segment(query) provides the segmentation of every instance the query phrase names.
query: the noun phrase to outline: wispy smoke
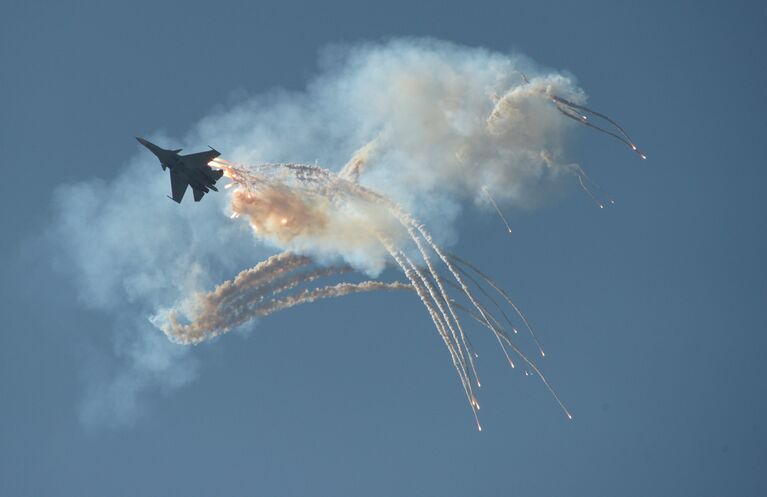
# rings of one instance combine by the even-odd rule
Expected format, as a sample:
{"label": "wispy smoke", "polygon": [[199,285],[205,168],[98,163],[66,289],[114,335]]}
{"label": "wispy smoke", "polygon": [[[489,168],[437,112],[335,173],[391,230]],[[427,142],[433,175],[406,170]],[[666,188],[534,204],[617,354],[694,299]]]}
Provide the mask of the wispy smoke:
{"label": "wispy smoke", "polygon": [[185,348],[170,342],[142,315],[132,319],[125,317],[118,320],[113,331],[114,343],[113,353],[108,360],[96,351],[91,350],[89,355],[85,357],[83,373],[87,388],[79,407],[80,419],[87,428],[116,427],[132,423],[137,417],[145,412],[144,396],[158,390],[162,393],[167,392],[187,384],[198,376],[198,360]]}
{"label": "wispy smoke", "polygon": [[[322,58],[322,72],[301,92],[276,92],[255,96],[203,119],[181,143],[154,136],[159,145],[193,150],[211,143],[231,161],[253,164],[268,162],[318,163],[398,203],[428,225],[438,242],[453,238],[452,224],[466,200],[487,204],[485,190],[502,205],[533,205],[549,182],[569,174],[581,177],[578,167],[563,160],[564,133],[572,124],[546,96],[555,94],[578,106],[586,99],[568,76],[539,69],[526,59],[429,40],[398,40],[386,43],[327,49]],[[306,197],[279,188],[278,182],[250,197],[240,191],[207,195],[202,203],[177,206],[165,199],[169,184],[153,157],[141,152],[110,181],[90,181],[58,188],[54,202],[55,221],[52,227],[62,268],[73,276],[82,303],[115,316],[118,328],[140,316],[142,321],[116,342],[116,352],[126,366],[91,382],[83,409],[86,422],[115,424],[132,420],[138,412],[142,396],[157,388],[182,386],[196,375],[196,364],[187,348],[169,343],[148,321],[199,291],[207,291],[279,247],[323,263],[346,264],[375,277],[395,252],[412,277],[417,291],[438,292],[415,274],[418,270],[396,246],[388,210],[375,203],[358,203],[341,216],[333,204],[322,205],[322,196]],[[338,287],[326,291],[339,294],[372,288],[363,283],[358,288]],[[228,219],[232,208],[250,223]],[[447,315],[447,310],[434,308],[433,313]],[[385,236],[374,236],[370,224]],[[445,334],[459,333],[444,326]]]}
{"label": "wispy smoke", "polygon": [[140,158],[121,165],[122,171],[111,181],[91,181],[58,187],[53,202],[54,221],[50,230],[54,263],[57,269],[73,278],[80,303],[86,307],[114,318],[114,329],[102,331],[113,336],[113,349],[105,360],[104,351],[92,350],[85,359],[84,379],[86,388],[80,407],[81,418],[88,427],[117,426],[132,422],[142,411],[143,398],[152,392],[175,388],[192,380],[197,374],[197,362],[188,349],[167,341],[149,321],[149,317],[160,307],[173,305],[180,296],[207,288],[246,265],[251,265],[268,252],[254,245],[249,230],[233,223],[221,223],[226,199],[210,195],[208,205],[189,203],[178,209],[167,199],[168,178],[154,162]]}

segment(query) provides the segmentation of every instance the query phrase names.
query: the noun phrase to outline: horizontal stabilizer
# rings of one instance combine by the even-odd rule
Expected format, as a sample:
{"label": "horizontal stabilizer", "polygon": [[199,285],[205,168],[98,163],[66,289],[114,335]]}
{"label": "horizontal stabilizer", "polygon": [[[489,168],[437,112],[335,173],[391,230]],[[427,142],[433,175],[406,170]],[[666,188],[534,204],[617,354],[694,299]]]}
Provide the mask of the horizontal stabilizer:
{"label": "horizontal stabilizer", "polygon": [[199,202],[203,197],[206,193],[204,191],[196,188],[193,188],[193,194],[195,202]]}
{"label": "horizontal stabilizer", "polygon": [[170,169],[170,175],[172,191],[172,197],[174,201],[180,203],[182,199],[189,184],[185,177],[179,173],[178,173],[176,169]]}

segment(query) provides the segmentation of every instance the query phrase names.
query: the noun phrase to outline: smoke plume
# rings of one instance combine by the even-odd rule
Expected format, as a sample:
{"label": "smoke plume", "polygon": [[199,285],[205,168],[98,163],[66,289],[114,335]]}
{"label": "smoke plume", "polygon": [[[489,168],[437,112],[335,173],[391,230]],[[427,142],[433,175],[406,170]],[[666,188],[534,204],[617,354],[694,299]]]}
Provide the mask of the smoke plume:
{"label": "smoke plume", "polygon": [[[410,289],[420,295],[447,346],[473,408],[475,401],[470,387],[473,362],[441,281],[432,276],[445,269],[464,294],[471,295],[454,265],[438,246],[454,239],[452,225],[465,202],[479,202],[491,212],[485,193],[501,206],[534,206],[548,184],[570,175],[582,180],[580,167],[566,162],[563,148],[567,130],[576,125],[550,97],[554,95],[576,108],[585,102],[585,95],[567,75],[539,68],[525,58],[431,40],[406,39],[326,49],[321,57],[321,72],[300,92],[278,91],[250,97],[203,119],[180,142],[156,135],[150,138],[161,146],[193,151],[212,143],[233,164],[291,163],[318,164],[336,173],[327,185],[305,187],[298,165],[287,174],[249,189],[237,188],[207,195],[202,202],[177,206],[167,200],[168,178],[145,150],[138,151],[113,179],[60,186],[55,196],[52,232],[59,254],[58,264],[72,276],[82,304],[114,316],[117,328],[134,316],[144,317],[134,333],[120,333],[114,350],[127,366],[91,383],[82,408],[87,422],[131,421],[143,396],[158,388],[175,388],[192,380],[197,366],[188,347],[154,340],[161,332],[188,326],[176,320],[177,314],[216,316],[209,311],[250,301],[252,314],[230,325],[237,326],[256,316],[328,296],[378,289]],[[355,270],[375,279],[394,260],[407,276],[408,283],[362,282],[327,286],[271,301],[262,298],[313,281],[311,272],[333,267],[341,272]],[[257,263],[276,251],[286,254],[278,265],[268,258],[270,271],[280,271],[281,264],[298,264],[292,270],[314,263],[308,272],[271,281]],[[204,323],[200,329],[187,328],[188,342],[195,342],[217,323]],[[496,328],[479,302],[469,302],[488,328]],[[424,276],[422,267],[431,263],[428,253],[443,265]],[[361,188],[346,186],[342,197],[333,192],[338,181]],[[247,295],[231,290],[249,288]],[[215,287],[240,272],[236,279]]]}

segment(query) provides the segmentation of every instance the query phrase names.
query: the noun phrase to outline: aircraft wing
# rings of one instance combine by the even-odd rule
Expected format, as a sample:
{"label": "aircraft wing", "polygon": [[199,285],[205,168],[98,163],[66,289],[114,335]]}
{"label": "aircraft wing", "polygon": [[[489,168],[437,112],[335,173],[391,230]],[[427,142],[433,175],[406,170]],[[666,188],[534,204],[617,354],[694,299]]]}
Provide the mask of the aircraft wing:
{"label": "aircraft wing", "polygon": [[[178,203],[181,203],[186,190],[189,184],[187,180],[183,175],[179,173],[174,169],[170,169],[170,173],[172,193],[172,199]],[[197,200],[195,195],[195,199]]]}
{"label": "aircraft wing", "polygon": [[215,158],[221,155],[218,151],[212,149],[210,150],[187,155],[181,156],[182,161],[189,166],[196,167],[207,167],[208,163]]}

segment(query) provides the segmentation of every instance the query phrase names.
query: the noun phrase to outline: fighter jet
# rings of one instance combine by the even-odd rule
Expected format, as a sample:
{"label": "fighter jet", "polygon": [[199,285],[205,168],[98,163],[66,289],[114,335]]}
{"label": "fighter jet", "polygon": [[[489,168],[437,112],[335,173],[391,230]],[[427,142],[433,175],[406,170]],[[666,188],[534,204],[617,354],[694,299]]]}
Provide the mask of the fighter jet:
{"label": "fighter jet", "polygon": [[180,204],[187,189],[191,184],[195,202],[200,201],[205,194],[211,190],[218,191],[214,184],[224,174],[222,170],[213,169],[207,164],[221,154],[214,149],[187,155],[179,155],[182,149],[166,150],[142,138],[137,137],[138,142],[145,146],[159,159],[163,170],[170,168],[170,174],[172,195],[171,199]]}

